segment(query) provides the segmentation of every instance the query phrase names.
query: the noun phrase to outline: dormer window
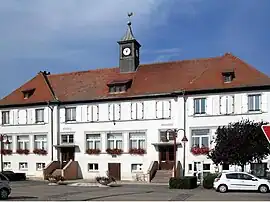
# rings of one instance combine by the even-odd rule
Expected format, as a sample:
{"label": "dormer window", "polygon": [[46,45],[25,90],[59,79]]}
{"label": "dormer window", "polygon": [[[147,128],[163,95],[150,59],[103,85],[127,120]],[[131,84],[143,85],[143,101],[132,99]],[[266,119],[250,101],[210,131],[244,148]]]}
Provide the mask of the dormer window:
{"label": "dormer window", "polygon": [[22,91],[24,98],[25,99],[27,99],[31,97],[34,93],[35,89],[30,89]]}
{"label": "dormer window", "polygon": [[109,93],[122,93],[127,91],[128,89],[129,88],[130,88],[132,80],[130,79],[128,80],[115,80],[107,84],[107,85],[109,88]]}
{"label": "dormer window", "polygon": [[222,72],[223,80],[224,83],[228,83],[233,82],[231,81],[235,78],[235,74],[233,70],[228,70],[230,71],[226,71]]}

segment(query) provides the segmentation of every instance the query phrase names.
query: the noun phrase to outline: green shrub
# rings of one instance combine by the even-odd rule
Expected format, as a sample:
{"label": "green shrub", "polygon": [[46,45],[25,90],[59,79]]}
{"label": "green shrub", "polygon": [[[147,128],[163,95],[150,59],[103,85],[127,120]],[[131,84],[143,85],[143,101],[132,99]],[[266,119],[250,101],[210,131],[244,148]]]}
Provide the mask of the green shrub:
{"label": "green shrub", "polygon": [[172,189],[193,189],[197,187],[197,177],[195,176],[185,176],[187,177],[177,178],[170,178],[169,183],[169,188]]}
{"label": "green shrub", "polygon": [[209,174],[203,178],[203,187],[207,189],[212,189],[213,187],[214,180],[218,175],[218,173],[211,173]]}

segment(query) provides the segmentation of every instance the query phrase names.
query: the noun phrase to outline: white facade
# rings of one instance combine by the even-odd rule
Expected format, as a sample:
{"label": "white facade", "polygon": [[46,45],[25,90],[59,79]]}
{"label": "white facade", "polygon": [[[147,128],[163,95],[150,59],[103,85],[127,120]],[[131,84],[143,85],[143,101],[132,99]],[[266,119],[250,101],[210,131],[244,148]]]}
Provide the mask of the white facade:
{"label": "white facade", "polygon": [[[13,109],[1,109],[1,133],[11,138],[12,142],[9,146],[13,150],[13,155],[3,155],[4,170],[10,169],[16,172],[26,172],[28,176],[42,176],[42,166],[46,165],[52,161],[61,158],[55,146],[64,143],[75,144],[75,161],[78,161],[83,178],[93,178],[98,175],[103,176],[108,169],[108,163],[121,163],[121,180],[132,180],[137,173],[146,173],[152,161],[159,161],[159,155],[156,144],[160,142],[160,131],[175,128],[186,128],[186,135],[188,139],[186,150],[186,165],[185,170],[187,175],[194,175],[194,163],[209,164],[204,166],[204,170],[214,172],[215,167],[205,155],[193,155],[190,151],[192,145],[197,144],[212,147],[211,141],[215,138],[216,127],[244,119],[269,121],[270,115],[270,91],[266,92],[248,92],[221,94],[207,94],[186,97],[186,114],[184,110],[184,100],[182,96],[176,97],[155,99],[112,102],[99,102],[95,103],[53,106],[44,106]],[[145,147],[146,155],[132,155],[128,152],[132,145]],[[121,155],[114,157],[105,151],[110,146],[120,148],[124,151]],[[93,148],[93,144],[102,151],[99,155],[90,155],[85,152],[89,148]],[[180,144],[177,151],[177,160],[183,164],[183,148]],[[48,155],[39,155],[32,153],[36,147],[45,149]],[[15,153],[19,146],[30,150],[28,155]],[[181,142],[184,133],[181,130],[178,134],[177,142]],[[51,115],[53,109],[53,120],[51,123]],[[270,167],[269,157],[266,161]],[[53,132],[53,142],[51,137]],[[37,109],[45,109],[42,111]]]}

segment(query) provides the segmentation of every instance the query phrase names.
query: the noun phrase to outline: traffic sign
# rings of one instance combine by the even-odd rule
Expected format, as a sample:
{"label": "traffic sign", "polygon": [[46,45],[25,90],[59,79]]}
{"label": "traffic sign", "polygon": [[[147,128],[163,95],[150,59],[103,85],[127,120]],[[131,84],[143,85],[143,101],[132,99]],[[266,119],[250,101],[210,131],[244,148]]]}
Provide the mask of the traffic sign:
{"label": "traffic sign", "polygon": [[270,144],[270,125],[264,125],[263,124],[262,129],[266,137]]}

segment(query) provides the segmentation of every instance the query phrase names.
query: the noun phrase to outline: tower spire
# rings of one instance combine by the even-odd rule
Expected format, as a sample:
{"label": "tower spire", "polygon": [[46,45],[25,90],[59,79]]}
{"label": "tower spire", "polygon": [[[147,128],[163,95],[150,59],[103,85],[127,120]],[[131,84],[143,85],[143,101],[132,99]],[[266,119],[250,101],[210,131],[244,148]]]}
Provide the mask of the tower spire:
{"label": "tower spire", "polygon": [[135,40],[135,38],[132,31],[131,24],[132,24],[131,21],[131,16],[133,16],[133,12],[129,12],[131,13],[128,13],[128,17],[129,19],[127,24],[128,26],[127,30],[125,34],[121,39],[120,41],[124,41]]}

